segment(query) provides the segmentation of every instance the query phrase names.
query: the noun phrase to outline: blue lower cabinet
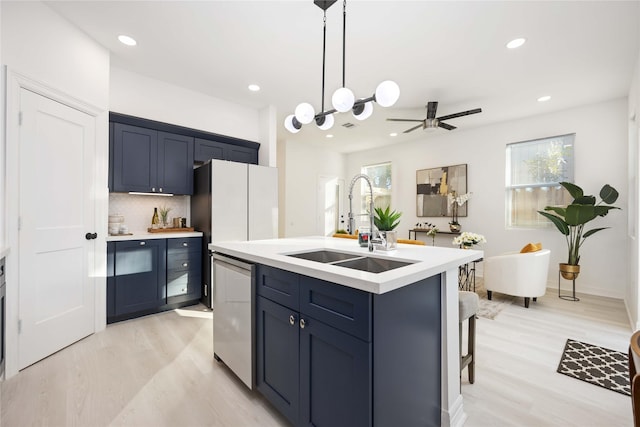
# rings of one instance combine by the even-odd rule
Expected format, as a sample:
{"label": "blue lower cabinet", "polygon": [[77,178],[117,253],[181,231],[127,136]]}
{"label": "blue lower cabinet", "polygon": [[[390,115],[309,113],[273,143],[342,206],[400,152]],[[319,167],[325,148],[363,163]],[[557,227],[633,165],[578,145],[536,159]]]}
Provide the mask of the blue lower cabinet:
{"label": "blue lower cabinet", "polygon": [[439,426],[441,421],[441,276],[437,275],[384,294],[375,294],[258,264],[256,279],[256,387],[294,426]]}

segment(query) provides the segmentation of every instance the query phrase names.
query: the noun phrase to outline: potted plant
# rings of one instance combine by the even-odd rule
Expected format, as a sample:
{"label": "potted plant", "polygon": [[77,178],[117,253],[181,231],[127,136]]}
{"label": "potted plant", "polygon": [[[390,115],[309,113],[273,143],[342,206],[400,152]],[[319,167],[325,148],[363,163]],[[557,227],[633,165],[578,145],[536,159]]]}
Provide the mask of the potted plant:
{"label": "potted plant", "polygon": [[589,195],[584,195],[583,189],[574,184],[566,182],[559,182],[566,189],[574,200],[567,207],[548,206],[537,212],[549,219],[566,238],[568,249],[568,263],[560,263],[561,276],[568,280],[576,279],[580,271],[580,255],[579,251],[586,238],[609,227],[594,228],[585,232],[584,225],[598,217],[606,216],[611,209],[621,209],[610,205],[617,200],[619,194],[616,189],[607,184],[602,187],[599,194],[601,200],[596,204],[596,197]]}
{"label": "potted plant", "polygon": [[397,249],[397,232],[393,229],[399,225],[399,218],[403,214],[394,210],[392,212],[389,205],[385,209],[379,208],[375,208],[374,224],[381,233],[386,243],[381,249],[388,250]]}
{"label": "potted plant", "polygon": [[472,194],[471,192],[461,195],[457,195],[455,191],[447,194],[448,203],[452,205],[452,219],[449,223],[450,231],[455,232],[460,232],[461,226],[458,221],[458,209],[466,203]]}

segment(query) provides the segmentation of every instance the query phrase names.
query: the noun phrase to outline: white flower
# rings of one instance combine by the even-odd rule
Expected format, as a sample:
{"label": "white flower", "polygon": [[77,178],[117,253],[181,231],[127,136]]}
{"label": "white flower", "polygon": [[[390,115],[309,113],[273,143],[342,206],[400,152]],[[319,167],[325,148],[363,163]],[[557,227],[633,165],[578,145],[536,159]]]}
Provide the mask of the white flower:
{"label": "white flower", "polygon": [[473,193],[469,192],[465,194],[456,196],[455,192],[447,193],[448,203],[451,204],[457,203],[459,207],[460,206],[461,206],[468,201],[471,197]]}
{"label": "white flower", "polygon": [[469,246],[482,243],[486,243],[486,240],[484,236],[479,234],[468,232],[463,232],[462,234],[454,238],[452,244],[458,246],[462,245]]}

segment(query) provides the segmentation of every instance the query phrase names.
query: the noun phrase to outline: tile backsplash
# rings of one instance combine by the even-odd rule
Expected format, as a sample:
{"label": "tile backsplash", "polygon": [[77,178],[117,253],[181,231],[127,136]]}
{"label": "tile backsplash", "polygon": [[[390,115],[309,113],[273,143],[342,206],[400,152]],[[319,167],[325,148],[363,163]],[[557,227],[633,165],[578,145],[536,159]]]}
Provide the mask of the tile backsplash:
{"label": "tile backsplash", "polygon": [[146,232],[151,225],[154,208],[166,207],[171,209],[168,215],[170,223],[174,217],[182,217],[187,218],[187,226],[191,226],[190,215],[190,196],[174,196],[132,195],[125,193],[109,193],[109,215],[124,215],[124,222],[132,233],[142,232]]}

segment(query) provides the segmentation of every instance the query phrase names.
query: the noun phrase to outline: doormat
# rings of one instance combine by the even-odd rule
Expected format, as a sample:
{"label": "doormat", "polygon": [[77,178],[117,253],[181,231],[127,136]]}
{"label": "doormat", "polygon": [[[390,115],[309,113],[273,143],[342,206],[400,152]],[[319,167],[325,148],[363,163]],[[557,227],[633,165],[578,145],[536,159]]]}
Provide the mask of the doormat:
{"label": "doormat", "polygon": [[492,300],[488,300],[487,296],[487,292],[483,284],[482,280],[478,278],[477,281],[475,291],[479,297],[479,306],[477,316],[489,319],[493,319],[506,307],[512,304],[515,298],[514,296],[511,296],[494,292],[492,296]]}
{"label": "doormat", "polygon": [[616,392],[630,396],[630,385],[628,377],[628,355],[623,352],[608,349],[590,344],[568,339],[565,346],[558,368],[557,372]]}

